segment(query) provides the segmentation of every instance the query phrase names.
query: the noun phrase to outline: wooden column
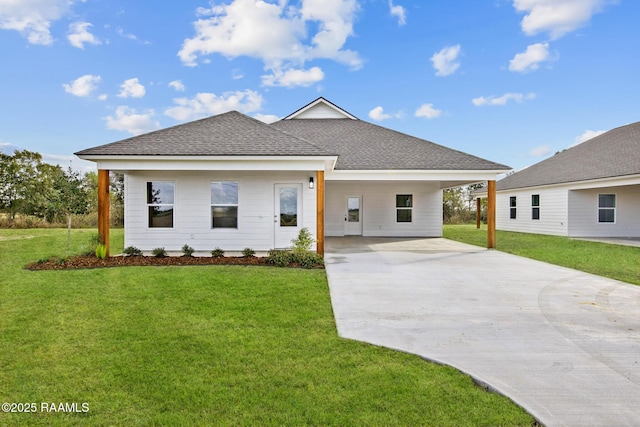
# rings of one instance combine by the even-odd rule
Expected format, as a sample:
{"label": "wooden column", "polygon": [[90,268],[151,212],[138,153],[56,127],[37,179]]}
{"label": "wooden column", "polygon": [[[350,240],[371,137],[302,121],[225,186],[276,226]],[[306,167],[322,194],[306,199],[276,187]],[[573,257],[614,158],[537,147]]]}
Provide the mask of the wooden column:
{"label": "wooden column", "polygon": [[98,230],[101,240],[106,247],[107,256],[110,256],[109,235],[110,217],[109,180],[109,170],[104,170],[100,169],[98,172]]}
{"label": "wooden column", "polygon": [[480,229],[481,225],[481,199],[482,198],[478,197],[476,199],[476,228],[479,229]]}
{"label": "wooden column", "polygon": [[487,248],[494,249],[496,245],[496,180],[488,180],[488,202],[487,223],[488,227],[487,238]]}
{"label": "wooden column", "polygon": [[324,249],[325,229],[324,224],[325,190],[324,171],[316,171],[316,205],[317,217],[316,222],[317,226],[316,231],[316,236],[317,240],[316,245],[318,254],[324,256]]}

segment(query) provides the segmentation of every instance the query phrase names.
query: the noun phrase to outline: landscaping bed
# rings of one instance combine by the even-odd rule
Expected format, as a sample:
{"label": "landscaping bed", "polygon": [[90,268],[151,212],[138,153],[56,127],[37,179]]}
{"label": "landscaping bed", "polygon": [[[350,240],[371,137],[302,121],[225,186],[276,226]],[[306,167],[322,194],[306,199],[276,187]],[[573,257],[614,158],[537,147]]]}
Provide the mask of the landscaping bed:
{"label": "landscaping bed", "polygon": [[[170,266],[209,265],[273,265],[264,257],[194,257],[172,256],[163,257],[141,256],[117,256],[100,259],[93,255],[82,255],[63,258],[54,257],[28,264],[24,268],[28,270],[54,270],[77,269],[87,269],[111,267],[138,266]],[[300,267],[300,265],[292,262],[288,267]],[[325,268],[321,264],[313,268]]]}

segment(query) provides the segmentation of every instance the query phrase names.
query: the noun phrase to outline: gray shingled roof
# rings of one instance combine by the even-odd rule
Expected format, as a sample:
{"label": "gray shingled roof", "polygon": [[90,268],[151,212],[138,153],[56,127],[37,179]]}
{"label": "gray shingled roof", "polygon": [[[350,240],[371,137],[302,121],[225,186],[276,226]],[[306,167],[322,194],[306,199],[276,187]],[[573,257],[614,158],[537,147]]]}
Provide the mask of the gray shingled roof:
{"label": "gray shingled roof", "polygon": [[138,155],[161,156],[322,156],[331,156],[335,154],[318,147],[311,143],[289,134],[284,133],[262,122],[235,111],[226,113],[160,130],[80,151],[75,155]]}
{"label": "gray shingled roof", "polygon": [[568,149],[540,162],[498,181],[496,186],[497,190],[503,190],[590,180],[640,174],[640,121],[629,125],[616,128],[574,147]]}
{"label": "gray shingled roof", "polygon": [[339,157],[335,169],[342,170],[506,170],[511,167],[489,161],[418,138],[360,120],[346,119],[291,119],[276,122],[271,125],[290,134],[312,142],[328,151],[337,153]]}

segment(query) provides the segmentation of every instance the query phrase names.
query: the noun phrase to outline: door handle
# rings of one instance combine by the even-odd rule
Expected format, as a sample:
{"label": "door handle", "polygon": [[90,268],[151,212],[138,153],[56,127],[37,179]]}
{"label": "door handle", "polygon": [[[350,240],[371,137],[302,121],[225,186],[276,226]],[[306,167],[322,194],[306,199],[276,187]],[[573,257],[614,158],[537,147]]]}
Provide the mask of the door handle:
{"label": "door handle", "polygon": [[347,221],[347,217],[345,214],[344,221],[346,222]]}

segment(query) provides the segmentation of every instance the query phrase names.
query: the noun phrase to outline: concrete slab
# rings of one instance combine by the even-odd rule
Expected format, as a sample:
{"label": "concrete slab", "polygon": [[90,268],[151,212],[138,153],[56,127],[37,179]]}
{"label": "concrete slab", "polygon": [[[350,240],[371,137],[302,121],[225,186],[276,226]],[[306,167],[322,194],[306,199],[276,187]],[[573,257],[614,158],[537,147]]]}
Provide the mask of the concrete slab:
{"label": "concrete slab", "polygon": [[326,264],[333,307],[340,336],[417,354],[427,359],[455,367],[515,401],[546,426],[640,426],[640,287],[516,256],[442,239],[403,239],[329,238],[326,243]]}

